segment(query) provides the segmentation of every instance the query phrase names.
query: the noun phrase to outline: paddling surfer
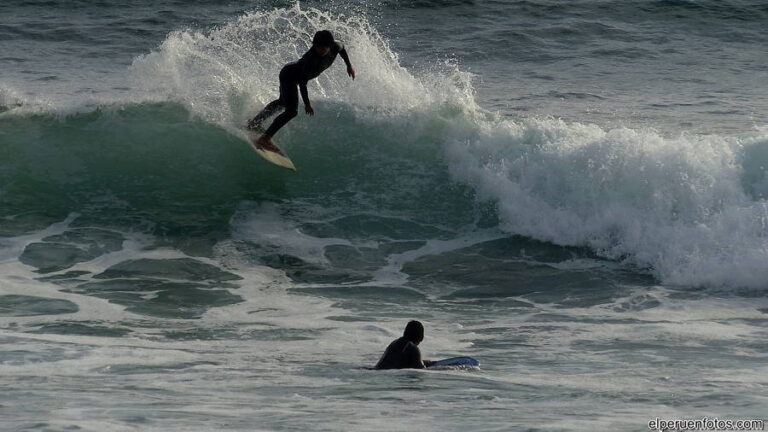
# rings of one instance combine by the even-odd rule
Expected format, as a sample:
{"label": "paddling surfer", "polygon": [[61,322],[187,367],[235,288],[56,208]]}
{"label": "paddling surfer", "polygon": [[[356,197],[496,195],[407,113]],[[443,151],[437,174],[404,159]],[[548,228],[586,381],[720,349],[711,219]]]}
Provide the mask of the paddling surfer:
{"label": "paddling surfer", "polygon": [[435,362],[428,360],[422,360],[420,351],[418,346],[424,338],[424,328],[421,322],[412,320],[406,326],[402,337],[398,338],[389,345],[380,359],[374,368],[377,369],[399,369],[410,368],[423,369]]}

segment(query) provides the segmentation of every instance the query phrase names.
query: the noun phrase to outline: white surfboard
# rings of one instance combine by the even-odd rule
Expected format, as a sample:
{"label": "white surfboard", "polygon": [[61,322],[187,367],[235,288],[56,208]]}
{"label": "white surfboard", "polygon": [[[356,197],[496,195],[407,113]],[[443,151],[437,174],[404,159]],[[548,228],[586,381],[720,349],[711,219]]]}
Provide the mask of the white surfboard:
{"label": "white surfboard", "polygon": [[291,159],[287,156],[283,150],[273,143],[273,147],[269,148],[261,146],[257,143],[260,133],[256,131],[245,130],[245,134],[248,141],[256,152],[259,155],[266,160],[278,166],[295,171],[297,170]]}

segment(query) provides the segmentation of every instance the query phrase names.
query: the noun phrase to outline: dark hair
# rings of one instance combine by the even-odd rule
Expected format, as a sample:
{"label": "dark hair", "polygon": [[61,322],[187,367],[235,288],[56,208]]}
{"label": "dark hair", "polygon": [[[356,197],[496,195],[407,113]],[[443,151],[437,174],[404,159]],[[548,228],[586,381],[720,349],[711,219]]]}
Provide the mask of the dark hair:
{"label": "dark hair", "polygon": [[317,32],[316,32],[313,38],[313,45],[327,46],[329,47],[333,45],[335,41],[333,36],[331,32],[327,30],[322,30]]}
{"label": "dark hair", "polygon": [[423,340],[424,336],[424,328],[421,322],[414,320],[409,321],[405,328],[403,336],[406,339],[413,342],[419,342]]}

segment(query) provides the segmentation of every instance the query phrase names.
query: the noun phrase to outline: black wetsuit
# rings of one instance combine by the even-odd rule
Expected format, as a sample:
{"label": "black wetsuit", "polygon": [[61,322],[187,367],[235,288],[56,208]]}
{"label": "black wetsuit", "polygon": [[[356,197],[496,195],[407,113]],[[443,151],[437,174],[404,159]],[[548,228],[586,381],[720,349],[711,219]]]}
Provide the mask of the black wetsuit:
{"label": "black wetsuit", "polygon": [[312,46],[298,61],[286,64],[279,73],[280,87],[280,98],[271,102],[255,117],[248,124],[248,129],[258,129],[263,121],[280,109],[285,111],[277,117],[265,133],[266,137],[271,137],[282,127],[298,114],[298,96],[297,85],[305,105],[310,105],[306,85],[308,81],[315,78],[332,65],[339,54],[345,62],[347,67],[351,67],[348,55],[342,44],[335,42],[327,56],[319,56]]}
{"label": "black wetsuit", "polygon": [[421,358],[421,354],[417,345],[403,337],[401,337],[392,342],[387,348],[375,367],[375,369],[397,369],[410,368],[423,369],[425,366]]}

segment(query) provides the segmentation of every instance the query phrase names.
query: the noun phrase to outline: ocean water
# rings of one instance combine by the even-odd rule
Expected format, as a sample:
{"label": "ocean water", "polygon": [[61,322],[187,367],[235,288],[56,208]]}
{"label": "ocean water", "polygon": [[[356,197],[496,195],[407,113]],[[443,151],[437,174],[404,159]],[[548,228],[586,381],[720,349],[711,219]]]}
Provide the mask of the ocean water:
{"label": "ocean water", "polygon": [[[0,5],[0,426],[3,431],[413,431],[643,431],[651,419],[764,419],[768,410],[768,120],[768,6],[759,0],[389,1],[369,2],[4,0]],[[317,115],[297,117],[275,137],[299,167],[297,174],[266,164],[243,141],[237,129],[277,94],[277,71],[304,52],[317,29],[330,29],[346,46],[358,75],[352,82],[339,62],[308,87]],[[467,354],[482,362],[479,370],[367,371],[409,319],[421,319],[427,330],[421,353],[430,360]]]}

